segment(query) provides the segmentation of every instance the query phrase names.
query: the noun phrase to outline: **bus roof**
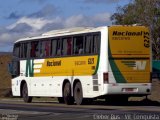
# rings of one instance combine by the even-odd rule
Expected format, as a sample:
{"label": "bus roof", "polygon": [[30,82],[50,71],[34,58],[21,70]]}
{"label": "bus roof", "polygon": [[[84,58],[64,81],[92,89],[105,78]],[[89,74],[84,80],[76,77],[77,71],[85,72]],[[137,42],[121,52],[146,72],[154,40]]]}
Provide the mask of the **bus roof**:
{"label": "bus roof", "polygon": [[22,38],[16,41],[15,43],[23,41],[33,40],[45,38],[57,37],[70,35],[79,34],[87,33],[92,32],[99,32],[103,29],[108,27],[123,26],[139,26],[144,27],[146,26],[137,25],[139,24],[136,24],[132,25],[115,25],[109,26],[93,27],[82,27],[68,28],[64,29],[54,30],[44,33],[41,35],[34,37],[30,37]]}
{"label": "bus roof", "polygon": [[30,37],[22,38],[16,41],[15,43],[18,42],[30,40],[34,40],[38,39],[45,38],[55,37],[68,35],[79,34],[93,32],[97,32],[102,30],[102,29],[107,27],[108,26],[105,26],[101,27],[96,27],[98,28],[90,27],[79,27],[64,29],[54,30],[44,33],[41,35],[34,37]]}

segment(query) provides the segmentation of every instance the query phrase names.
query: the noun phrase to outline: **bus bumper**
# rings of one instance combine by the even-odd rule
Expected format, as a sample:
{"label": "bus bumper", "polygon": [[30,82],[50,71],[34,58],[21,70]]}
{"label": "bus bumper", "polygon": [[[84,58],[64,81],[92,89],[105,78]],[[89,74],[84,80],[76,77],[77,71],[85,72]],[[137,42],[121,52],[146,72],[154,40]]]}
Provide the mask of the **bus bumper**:
{"label": "bus bumper", "polygon": [[138,95],[136,96],[143,95],[147,95],[151,94],[151,83],[137,83],[139,84],[133,83],[135,84],[131,83],[119,84],[114,83],[112,84],[105,84],[104,87],[104,95],[113,95],[117,94],[122,95],[122,94],[125,95],[136,95],[134,96]]}

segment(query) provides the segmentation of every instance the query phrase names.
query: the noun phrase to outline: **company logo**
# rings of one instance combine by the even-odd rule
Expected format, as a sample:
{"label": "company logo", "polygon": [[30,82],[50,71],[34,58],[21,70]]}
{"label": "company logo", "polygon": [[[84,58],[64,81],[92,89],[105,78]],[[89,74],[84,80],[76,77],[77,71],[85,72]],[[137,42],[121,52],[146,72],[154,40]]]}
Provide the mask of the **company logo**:
{"label": "company logo", "polygon": [[33,65],[33,60],[27,60],[26,63],[26,77],[33,77],[33,69],[34,71],[33,67],[34,63]]}
{"label": "company logo", "polygon": [[133,68],[133,70],[145,70],[147,62],[145,61],[122,61],[123,64],[129,67]]}
{"label": "company logo", "polygon": [[133,32],[129,31],[113,31],[112,35],[115,36],[142,36],[144,34],[150,34],[148,32],[142,31]]}
{"label": "company logo", "polygon": [[27,60],[26,63],[26,77],[33,77],[34,75],[34,73],[40,73],[40,69],[42,68],[42,64],[44,63],[44,59],[39,59],[41,60]]}
{"label": "company logo", "polygon": [[136,61],[136,66],[132,69],[137,70],[145,70],[146,66],[146,63],[148,62],[144,61]]}

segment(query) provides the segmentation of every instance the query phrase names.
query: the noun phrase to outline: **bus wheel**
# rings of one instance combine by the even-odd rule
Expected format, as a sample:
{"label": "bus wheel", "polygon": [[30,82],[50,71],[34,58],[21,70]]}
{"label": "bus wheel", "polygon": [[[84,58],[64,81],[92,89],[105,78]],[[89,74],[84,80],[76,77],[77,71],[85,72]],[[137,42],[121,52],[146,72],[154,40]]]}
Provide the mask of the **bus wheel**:
{"label": "bus wheel", "polygon": [[63,91],[64,103],[68,105],[70,105],[74,104],[74,100],[72,96],[71,95],[71,86],[69,82],[67,82],[64,87]]}
{"label": "bus wheel", "polygon": [[60,103],[64,103],[64,98],[62,97],[58,97],[58,102]]}
{"label": "bus wheel", "polygon": [[32,97],[29,97],[28,94],[28,90],[26,82],[23,86],[22,91],[22,95],[24,102],[28,103],[32,102]]}
{"label": "bus wheel", "polygon": [[74,98],[77,105],[79,105],[83,104],[83,96],[82,87],[80,82],[77,82],[74,89]]}

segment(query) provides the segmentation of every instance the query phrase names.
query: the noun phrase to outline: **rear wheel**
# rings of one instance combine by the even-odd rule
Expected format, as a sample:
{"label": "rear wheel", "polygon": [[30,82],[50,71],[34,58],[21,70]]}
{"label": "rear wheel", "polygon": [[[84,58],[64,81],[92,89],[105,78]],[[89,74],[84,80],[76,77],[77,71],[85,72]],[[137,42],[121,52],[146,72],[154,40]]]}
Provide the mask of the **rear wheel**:
{"label": "rear wheel", "polygon": [[77,82],[74,89],[74,99],[77,105],[79,105],[83,104],[84,99],[83,98],[83,94],[82,87],[80,82]]}
{"label": "rear wheel", "polygon": [[24,102],[28,103],[32,102],[32,97],[28,96],[28,88],[26,82],[23,86],[22,91],[22,95]]}
{"label": "rear wheel", "polygon": [[68,105],[74,104],[74,100],[72,96],[71,95],[71,86],[69,82],[67,82],[64,87],[63,91],[64,103]]}

